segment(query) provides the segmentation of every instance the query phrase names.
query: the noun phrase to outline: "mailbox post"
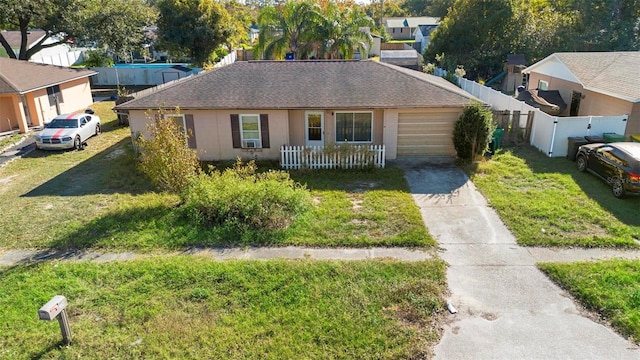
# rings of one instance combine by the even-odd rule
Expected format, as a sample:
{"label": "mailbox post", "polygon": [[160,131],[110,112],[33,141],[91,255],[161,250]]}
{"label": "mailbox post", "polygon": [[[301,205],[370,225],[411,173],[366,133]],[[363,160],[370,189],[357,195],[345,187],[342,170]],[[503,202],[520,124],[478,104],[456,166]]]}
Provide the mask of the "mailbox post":
{"label": "mailbox post", "polygon": [[66,309],[67,305],[67,301],[65,297],[61,295],[57,295],[39,309],[38,314],[40,320],[50,321],[57,318],[59,323],[64,343],[68,344],[70,343],[71,335]]}

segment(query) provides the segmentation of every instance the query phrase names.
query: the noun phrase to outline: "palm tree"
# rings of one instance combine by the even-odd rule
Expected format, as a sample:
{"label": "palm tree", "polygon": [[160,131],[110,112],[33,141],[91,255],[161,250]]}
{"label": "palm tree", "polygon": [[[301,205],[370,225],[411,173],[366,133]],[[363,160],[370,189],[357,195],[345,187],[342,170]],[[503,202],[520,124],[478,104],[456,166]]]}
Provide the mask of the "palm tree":
{"label": "palm tree", "polygon": [[257,50],[262,53],[265,58],[269,58],[282,59],[286,53],[292,52],[297,60],[308,56],[312,51],[312,47],[317,36],[315,36],[314,31],[321,22],[323,18],[320,12],[320,8],[317,4],[313,4],[309,2],[295,2],[290,0],[280,6],[276,7],[271,6],[263,8],[258,17],[258,22],[260,31],[258,39]]}
{"label": "palm tree", "polygon": [[324,47],[322,50],[323,57],[331,59],[341,58],[348,59],[353,58],[355,48],[365,57],[372,44],[372,37],[370,33],[364,29],[369,29],[374,26],[374,22],[360,7],[350,8],[341,8],[334,3],[329,3],[326,8],[326,12],[320,33],[324,42]]}

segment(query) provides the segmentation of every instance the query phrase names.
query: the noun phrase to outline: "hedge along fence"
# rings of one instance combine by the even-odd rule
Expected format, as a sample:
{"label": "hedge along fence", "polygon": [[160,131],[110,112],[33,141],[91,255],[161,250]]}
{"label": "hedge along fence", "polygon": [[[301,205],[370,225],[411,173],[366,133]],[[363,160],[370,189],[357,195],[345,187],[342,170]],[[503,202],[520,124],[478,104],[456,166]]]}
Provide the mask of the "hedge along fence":
{"label": "hedge along fence", "polygon": [[345,144],[330,144],[323,146],[289,146],[283,145],[280,150],[281,156],[281,167],[285,169],[354,169],[372,167],[385,168],[385,145],[356,145],[343,143]]}

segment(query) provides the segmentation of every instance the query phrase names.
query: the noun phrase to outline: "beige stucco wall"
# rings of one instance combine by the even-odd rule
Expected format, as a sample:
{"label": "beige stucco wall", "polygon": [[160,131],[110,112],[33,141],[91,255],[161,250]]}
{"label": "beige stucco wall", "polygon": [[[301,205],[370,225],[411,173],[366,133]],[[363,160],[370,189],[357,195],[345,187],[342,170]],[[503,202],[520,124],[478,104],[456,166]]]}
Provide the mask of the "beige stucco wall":
{"label": "beige stucco wall", "polygon": [[[90,107],[93,103],[90,86],[88,78],[84,78],[69,82],[60,84],[60,88],[62,99],[60,106],[60,113],[68,113],[82,111]],[[55,105],[50,105],[46,89],[40,89],[28,94],[33,101],[33,108],[32,119],[33,125],[42,125],[45,120],[49,120],[58,115]]]}
{"label": "beige stucco wall", "polygon": [[[309,111],[316,112],[324,112],[324,137],[325,143],[335,142],[335,112],[348,112],[352,110],[340,110],[289,110],[289,130],[290,138],[288,144],[295,146],[301,146],[305,145],[305,125],[306,113]],[[373,112],[373,144],[379,145],[383,143],[383,110],[353,110],[356,111]]]}
{"label": "beige stucco wall", "polygon": [[[280,158],[280,145],[304,146],[305,142],[305,110],[265,110],[261,111],[249,110],[203,110],[193,111],[183,110],[184,114],[193,114],[198,155],[200,159],[209,161],[220,160],[231,160],[237,157],[276,160]],[[231,113],[236,114],[269,114],[270,148],[257,150],[251,152],[246,149],[233,149],[232,144],[230,118]],[[373,112],[373,144],[386,146],[386,159],[393,159],[397,158],[398,109],[378,109],[369,111]],[[129,123],[132,135],[145,132],[145,128],[148,120],[143,110],[130,111]],[[335,113],[350,110],[324,110],[325,143],[333,142],[335,138]],[[452,109],[430,108],[402,109],[402,112],[426,113],[431,112],[452,112]]]}
{"label": "beige stucco wall", "polygon": [[[289,117],[288,122],[290,138],[289,139],[288,145],[295,146],[305,146],[305,110],[289,110],[288,115]],[[326,113],[325,118],[326,120]]]}
{"label": "beige stucco wall", "polygon": [[[263,160],[276,160],[280,158],[280,145],[289,144],[288,115],[288,110],[257,111],[253,110],[198,110],[194,111],[184,110],[182,114],[192,114],[194,118],[194,124],[198,157],[203,161],[232,160],[237,158]],[[270,148],[258,149],[234,149],[232,145],[230,114],[267,114],[269,118],[269,134]],[[132,134],[145,133],[148,120],[144,111],[131,111],[129,121]]]}
{"label": "beige stucco wall", "polygon": [[4,132],[18,129],[18,124],[14,107],[13,102],[13,96],[0,96],[0,132]]}
{"label": "beige stucco wall", "polygon": [[548,81],[548,90],[558,90],[564,100],[567,104],[567,109],[559,116],[569,116],[570,112],[571,97],[572,91],[581,92],[584,98],[581,100],[579,109],[578,116],[605,116],[622,115],[626,114],[630,115],[627,126],[626,135],[638,133],[640,129],[640,122],[639,105],[631,102],[614,97],[584,89],[582,85],[533,72],[530,74],[529,89],[537,89],[539,80]]}

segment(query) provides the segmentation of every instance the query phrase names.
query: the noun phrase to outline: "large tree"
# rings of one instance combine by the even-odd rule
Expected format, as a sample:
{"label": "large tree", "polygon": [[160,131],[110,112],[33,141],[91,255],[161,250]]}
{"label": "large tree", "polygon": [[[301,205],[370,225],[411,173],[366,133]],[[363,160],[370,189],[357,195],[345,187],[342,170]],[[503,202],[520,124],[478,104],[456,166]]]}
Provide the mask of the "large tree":
{"label": "large tree", "polygon": [[515,24],[511,23],[513,11],[509,0],[457,0],[450,9],[448,15],[443,19],[433,35],[431,42],[425,53],[425,61],[430,62],[438,61],[440,66],[449,69],[455,69],[457,65],[463,65],[472,78],[476,75],[483,77],[490,77],[496,70],[501,70],[506,54],[510,52],[512,34]]}
{"label": "large tree", "polygon": [[258,24],[260,30],[257,49],[266,58],[283,59],[286,53],[293,53],[296,59],[307,58],[317,46],[317,33],[323,20],[320,6],[306,1],[302,2],[295,2],[291,0],[280,6],[270,6],[262,8],[258,17]]}
{"label": "large tree", "polygon": [[454,3],[454,0],[404,0],[402,6],[403,9],[405,9],[405,14],[413,16],[423,16],[444,17],[447,13],[448,8]]}
{"label": "large tree", "polygon": [[359,50],[363,58],[367,58],[367,51],[372,45],[373,41],[369,32],[363,30],[363,28],[373,28],[375,24],[371,18],[359,7],[352,7],[340,6],[334,3],[328,3],[324,11],[324,17],[317,35],[323,46],[321,53],[323,56],[331,59],[340,58],[344,58],[348,59],[353,58],[354,48]]}
{"label": "large tree", "polygon": [[231,33],[230,25],[231,21],[229,14],[221,4],[212,0],[160,0],[156,3],[160,13],[158,24],[159,39],[164,47],[173,52],[185,53],[190,56],[193,63],[200,66],[206,63],[215,49],[226,42]]}
{"label": "large tree", "polygon": [[[0,0],[0,27],[10,30],[19,30],[22,34],[20,50],[16,53],[0,32],[0,43],[7,53],[9,57],[26,60],[39,51],[45,48],[67,43],[77,40],[90,40],[97,41],[102,46],[116,52],[131,51],[142,42],[144,34],[140,28],[153,22],[155,12],[142,0]],[[46,36],[31,46],[27,42],[27,32],[32,29],[41,29],[46,32]],[[55,41],[46,44],[51,38]]]}

